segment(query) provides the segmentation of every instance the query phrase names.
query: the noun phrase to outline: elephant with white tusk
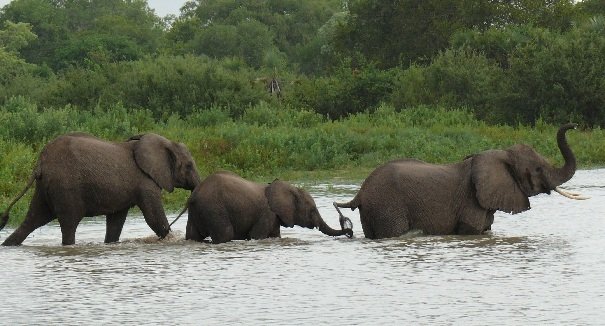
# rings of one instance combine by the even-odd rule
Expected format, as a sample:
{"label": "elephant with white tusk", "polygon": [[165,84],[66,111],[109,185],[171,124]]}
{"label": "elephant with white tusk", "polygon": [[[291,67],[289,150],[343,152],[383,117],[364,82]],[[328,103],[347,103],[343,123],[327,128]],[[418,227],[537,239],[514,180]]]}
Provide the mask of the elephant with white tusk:
{"label": "elephant with white tusk", "polygon": [[349,203],[334,203],[336,207],[355,209],[359,208],[363,231],[367,238],[376,239],[400,236],[413,229],[419,229],[428,234],[444,235],[449,234],[480,234],[492,227],[494,212],[498,210],[514,214],[530,209],[529,197],[542,193],[550,194],[552,189],[571,199],[586,199],[587,197],[562,190],[559,186],[570,179],[576,171],[576,159],[566,140],[566,131],[575,128],[576,124],[567,124],[560,127],[557,134],[557,143],[565,162],[562,167],[557,168],[548,163],[547,160],[527,145],[517,144],[505,150],[489,150],[469,156],[459,163],[440,165],[431,164],[413,159],[402,159],[391,161],[375,169],[363,183],[358,193]]}

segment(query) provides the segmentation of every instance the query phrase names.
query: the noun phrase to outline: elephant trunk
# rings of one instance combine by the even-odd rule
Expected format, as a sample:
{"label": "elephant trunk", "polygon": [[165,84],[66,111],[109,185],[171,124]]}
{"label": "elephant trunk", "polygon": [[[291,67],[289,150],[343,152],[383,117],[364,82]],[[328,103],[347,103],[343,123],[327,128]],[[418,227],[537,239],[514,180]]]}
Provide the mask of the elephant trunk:
{"label": "elephant trunk", "polygon": [[193,186],[194,186],[192,190],[196,188],[202,181],[202,180],[199,174],[196,169],[194,175]]}
{"label": "elephant trunk", "polygon": [[192,191],[200,184],[202,180],[196,169],[193,169],[193,170],[187,178],[186,181],[186,185],[183,186],[184,189]]}
{"label": "elephant trunk", "polygon": [[557,133],[557,141],[558,147],[565,161],[564,165],[560,168],[556,168],[552,171],[549,179],[552,187],[556,187],[566,182],[572,178],[575,173],[576,169],[576,160],[575,156],[570,148],[566,138],[566,131],[570,129],[575,129],[578,125],[571,123],[561,126]]}
{"label": "elephant trunk", "polygon": [[330,236],[336,236],[347,235],[349,238],[353,236],[353,231],[351,228],[347,228],[343,227],[343,228],[339,230],[331,228],[321,217],[318,212],[316,213],[314,218],[315,222],[315,226],[323,233]]}

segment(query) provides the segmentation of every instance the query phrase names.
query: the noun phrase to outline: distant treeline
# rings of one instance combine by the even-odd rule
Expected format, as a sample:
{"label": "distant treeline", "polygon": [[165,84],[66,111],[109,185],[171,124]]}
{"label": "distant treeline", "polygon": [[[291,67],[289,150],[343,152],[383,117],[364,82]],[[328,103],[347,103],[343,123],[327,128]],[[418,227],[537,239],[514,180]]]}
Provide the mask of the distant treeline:
{"label": "distant treeline", "polygon": [[[105,0],[82,1],[14,0],[0,10],[0,104],[5,108],[65,112],[66,108],[92,113],[113,108],[125,108],[142,112],[154,123],[165,123],[172,117],[196,116],[206,111],[227,113],[230,118],[240,118],[251,108],[265,105],[317,113],[326,119],[335,120],[388,105],[398,111],[420,106],[433,108],[438,115],[445,108],[463,108],[486,123],[535,125],[539,121],[556,124],[572,120],[588,127],[605,127],[605,0],[452,0],[212,0],[187,2],[178,16],[157,17],[145,1]],[[281,92],[270,94],[267,84],[275,78]],[[23,107],[14,108],[19,101],[29,103]]]}

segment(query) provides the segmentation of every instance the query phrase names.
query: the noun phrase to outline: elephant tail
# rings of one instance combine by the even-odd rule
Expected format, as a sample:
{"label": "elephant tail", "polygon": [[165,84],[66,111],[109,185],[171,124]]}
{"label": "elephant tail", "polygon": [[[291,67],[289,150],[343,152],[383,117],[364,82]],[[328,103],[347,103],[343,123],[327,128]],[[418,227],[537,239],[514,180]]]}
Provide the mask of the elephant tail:
{"label": "elephant tail", "polygon": [[188,209],[188,207],[190,205],[185,205],[185,206],[179,214],[169,225],[170,228]]}
{"label": "elephant tail", "polygon": [[359,207],[359,201],[358,196],[355,196],[351,201],[347,202],[333,202],[333,204],[338,211],[339,206],[341,208],[349,208],[352,210],[354,210]]}
{"label": "elephant tail", "polygon": [[34,172],[30,178],[27,185],[26,186],[19,194],[9,205],[5,211],[0,216],[0,231],[4,228],[7,223],[9,219],[9,213],[12,208],[25,194],[31,187],[32,185],[35,181],[40,175],[40,168],[38,163]]}
{"label": "elephant tail", "polygon": [[169,224],[169,227],[171,227],[189,208],[194,199],[194,196],[193,191],[192,193],[188,199],[184,207],[177,217]]}

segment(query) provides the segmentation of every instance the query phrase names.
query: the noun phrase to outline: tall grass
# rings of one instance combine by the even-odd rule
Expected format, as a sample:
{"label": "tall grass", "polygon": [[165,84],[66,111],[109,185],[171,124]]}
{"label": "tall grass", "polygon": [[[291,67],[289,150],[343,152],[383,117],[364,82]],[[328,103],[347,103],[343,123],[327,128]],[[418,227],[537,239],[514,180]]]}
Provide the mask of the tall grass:
{"label": "tall grass", "polygon": [[[70,106],[52,110],[39,108],[22,98],[14,98],[0,108],[0,211],[5,209],[9,202],[25,184],[42,146],[52,138],[69,131],[85,131],[107,140],[121,141],[134,134],[149,132],[159,133],[170,139],[185,143],[192,153],[202,176],[221,169],[231,170],[247,178],[269,181],[276,177],[284,179],[295,179],[300,177],[329,179],[343,177],[356,181],[362,180],[371,169],[384,162],[398,157],[412,157],[435,163],[456,162],[473,153],[494,148],[505,148],[516,143],[527,143],[558,165],[563,161],[556,145],[555,135],[558,127],[539,120],[533,128],[525,126],[492,126],[476,120],[469,111],[462,109],[452,110],[430,107],[420,107],[398,111],[387,105],[382,105],[371,113],[360,113],[331,122],[314,112],[260,103],[243,109],[243,115],[236,119],[232,118],[229,110],[216,107],[209,110],[196,111],[185,117],[172,115],[161,121],[154,120],[152,112],[142,110],[130,110],[118,105],[92,111],[80,111]],[[568,132],[569,140],[581,167],[585,168],[605,165],[605,135],[601,129]],[[177,191],[164,197],[168,211],[176,211],[184,205],[188,192]],[[29,201],[29,197],[21,200],[14,211],[12,223],[18,223],[23,217]]]}

